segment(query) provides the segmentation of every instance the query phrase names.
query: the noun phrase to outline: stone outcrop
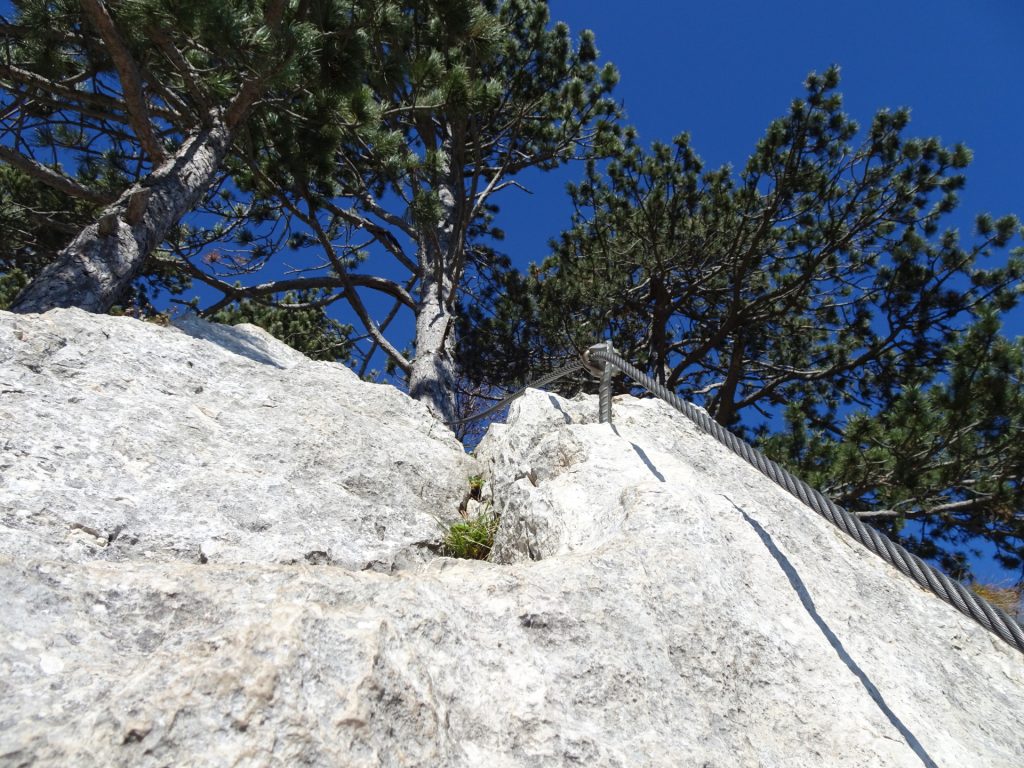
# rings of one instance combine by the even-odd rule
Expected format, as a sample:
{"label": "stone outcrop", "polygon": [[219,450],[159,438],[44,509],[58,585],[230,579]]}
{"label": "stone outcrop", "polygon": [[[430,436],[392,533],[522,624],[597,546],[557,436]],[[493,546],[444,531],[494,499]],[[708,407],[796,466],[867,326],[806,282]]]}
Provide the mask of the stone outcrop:
{"label": "stone outcrop", "polygon": [[456,515],[475,465],[417,403],[389,388],[363,384],[340,366],[309,362],[253,328],[194,324],[184,331],[62,310],[37,317],[0,315],[0,581],[0,765],[427,766],[1018,766],[1023,750],[1024,657],[854,544],[659,402],[617,398],[614,426],[596,424],[596,398],[571,401],[534,391],[513,406],[507,425],[494,425],[478,450],[489,502],[502,518],[492,562],[456,561],[432,555],[439,523]]}
{"label": "stone outcrop", "polygon": [[442,537],[441,519],[455,517],[474,466],[450,433],[394,387],[364,383],[342,365],[311,361],[251,324],[230,328],[193,319],[171,329],[135,320],[65,310],[34,317],[0,313],[0,437],[0,505],[4,533],[0,553],[10,557],[80,561],[326,563],[357,570],[365,567],[389,568]]}

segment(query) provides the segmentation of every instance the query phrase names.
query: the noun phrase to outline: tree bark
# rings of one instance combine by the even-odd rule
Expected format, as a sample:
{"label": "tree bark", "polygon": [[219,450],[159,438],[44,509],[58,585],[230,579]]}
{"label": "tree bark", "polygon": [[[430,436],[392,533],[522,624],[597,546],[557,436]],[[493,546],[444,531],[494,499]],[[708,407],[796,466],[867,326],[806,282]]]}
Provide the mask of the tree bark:
{"label": "tree bark", "polygon": [[416,354],[409,373],[409,389],[411,397],[425,403],[429,411],[443,423],[449,424],[456,419],[455,391],[456,379],[454,323],[450,298],[455,288],[451,273],[455,266],[455,251],[461,246],[456,238],[458,211],[452,185],[445,183],[437,187],[443,216],[430,237],[419,245],[421,274],[420,293],[416,311]]}
{"label": "tree bark", "polygon": [[10,308],[16,313],[34,313],[60,307],[78,307],[94,313],[106,313],[129,289],[134,279],[140,275],[150,254],[179,220],[196,206],[213,181],[231,144],[233,131],[224,117],[217,117],[210,126],[188,137],[176,153],[149,175],[131,187],[116,201],[105,209],[97,222],[84,228],[25,289]]}
{"label": "tree bark", "polygon": [[430,275],[422,284],[416,319],[416,354],[411,366],[409,378],[409,391],[413,398],[424,403],[432,414],[444,423],[451,423],[455,418],[455,400],[456,370],[454,358],[454,317],[447,308],[444,301],[445,287]]}

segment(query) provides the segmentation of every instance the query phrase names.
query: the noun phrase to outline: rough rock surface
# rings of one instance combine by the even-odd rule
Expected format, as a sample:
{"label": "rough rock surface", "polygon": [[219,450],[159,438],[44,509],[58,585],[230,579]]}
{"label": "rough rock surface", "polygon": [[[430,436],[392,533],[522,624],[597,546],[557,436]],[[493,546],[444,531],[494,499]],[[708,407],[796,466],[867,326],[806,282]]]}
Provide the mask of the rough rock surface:
{"label": "rough rock surface", "polygon": [[457,442],[420,407],[392,387],[366,384],[342,365],[311,361],[252,324],[229,327],[192,320],[172,329],[134,320],[68,310],[28,316],[0,314],[0,554],[15,558],[146,561],[332,563],[349,568],[390,567],[396,558],[415,556],[418,546],[441,538],[439,519],[455,516],[474,468]]}
{"label": "rough rock surface", "polygon": [[[352,527],[359,543],[335,563],[360,567],[382,554],[341,502],[319,511],[294,507],[286,533],[267,528],[232,555],[200,564],[187,547],[104,546],[72,543],[67,514],[47,505],[77,500],[102,532],[120,513],[116,473],[92,472],[76,496],[70,478],[119,455],[90,408],[111,386],[83,350],[112,349],[95,338],[102,320],[2,317],[3,345],[19,324],[48,323],[53,331],[0,365],[1,446],[0,477],[3,549],[0,558],[0,765],[423,766],[1019,766],[1023,748],[1024,657],[863,550],[658,402],[618,399],[614,426],[595,424],[596,400],[569,401],[534,391],[513,407],[507,426],[496,425],[479,449],[494,507],[503,516],[493,564],[435,558],[415,568],[376,572],[275,556],[281,549],[302,552],[319,526]],[[220,418],[232,420],[272,389],[277,407],[249,424],[241,450],[255,452],[305,428],[306,378],[320,376],[315,395],[337,388],[378,416],[344,415],[351,428],[324,435],[323,460],[361,445],[363,472],[395,490],[378,509],[389,531],[394,517],[429,515],[459,495],[439,481],[441,469],[422,479],[424,501],[399,486],[393,461],[410,443],[441,446],[432,461],[465,472],[458,447],[431,430],[422,410],[396,393],[349,381],[343,372],[295,358],[258,334],[264,364],[235,360],[222,348],[253,333],[205,328],[201,335],[226,334],[220,346],[167,331],[116,327],[123,340],[105,376],[145,369],[145,360],[179,356],[201,370],[196,380],[163,382],[173,392],[147,418],[208,392],[224,392]],[[187,537],[186,493],[211,493],[200,458],[161,478],[164,505],[153,496],[146,537],[164,516]],[[55,430],[66,445],[93,445],[93,450],[51,457],[53,484],[33,484],[25,449]],[[9,431],[7,419],[48,410],[38,403],[50,389],[83,398],[52,414],[61,431],[41,418]],[[88,376],[66,382],[56,338]],[[299,488],[296,468],[289,453],[279,472]],[[253,517],[281,501],[251,497]],[[32,365],[44,386],[26,387]],[[167,428],[188,433],[188,422],[177,418]]]}

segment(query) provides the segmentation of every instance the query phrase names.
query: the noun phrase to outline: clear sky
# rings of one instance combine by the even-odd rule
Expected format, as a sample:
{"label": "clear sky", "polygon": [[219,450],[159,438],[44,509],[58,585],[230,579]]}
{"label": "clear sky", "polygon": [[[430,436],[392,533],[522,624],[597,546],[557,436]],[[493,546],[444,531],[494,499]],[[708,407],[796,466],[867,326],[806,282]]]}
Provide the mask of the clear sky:
{"label": "clear sky", "polygon": [[[939,136],[946,143],[964,142],[974,153],[958,213],[949,218],[969,243],[977,212],[1024,214],[1024,2],[1017,0],[866,0],[838,3],[804,0],[715,0],[695,3],[681,0],[551,0],[552,18],[567,22],[574,34],[592,28],[602,59],[615,63],[622,74],[617,94],[645,144],[689,131],[694,148],[710,168],[727,163],[741,167],[771,120],[785,113],[791,100],[803,94],[803,80],[810,71],[840,65],[846,111],[865,127],[879,108],[911,108],[910,135]],[[498,223],[507,233],[504,249],[519,266],[544,259],[547,241],[567,226],[570,209],[563,185],[580,174],[578,167],[529,179],[530,196],[511,189],[496,201],[503,207]],[[987,545],[978,543],[979,556],[972,559],[979,580],[999,583],[1012,577],[993,564]],[[1024,310],[1016,311],[1006,329],[1009,334],[1024,334]]]}
{"label": "clear sky", "polygon": [[[709,3],[680,0],[551,0],[552,18],[566,22],[574,34],[586,28],[593,29],[602,58],[617,64],[622,78],[617,93],[644,143],[689,131],[693,146],[710,168],[726,163],[741,167],[771,120],[785,113],[791,100],[802,95],[805,75],[839,64],[846,111],[866,127],[878,108],[911,108],[910,134],[938,137],[947,143],[963,142],[975,152],[956,224],[969,236],[976,212],[1024,214],[1024,4],[1018,0],[864,0],[842,3],[801,0],[715,0]],[[574,169],[530,180],[531,197],[509,190],[501,199],[507,251],[520,265],[544,258],[547,240],[566,227],[569,211],[563,183],[580,172]]]}

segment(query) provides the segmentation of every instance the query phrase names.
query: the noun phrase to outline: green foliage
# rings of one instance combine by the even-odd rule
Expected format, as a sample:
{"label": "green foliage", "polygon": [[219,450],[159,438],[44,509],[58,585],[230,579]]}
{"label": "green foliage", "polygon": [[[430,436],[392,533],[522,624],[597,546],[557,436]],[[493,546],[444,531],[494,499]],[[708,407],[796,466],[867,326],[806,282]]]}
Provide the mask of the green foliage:
{"label": "green foliage", "polygon": [[[19,291],[67,241],[79,226],[87,222],[95,210],[95,206],[69,199],[22,172],[8,165],[0,165],[0,231],[4,235],[0,240],[0,275],[8,287],[19,282]],[[14,299],[12,294],[8,299],[8,303]]]}
{"label": "green foliage", "polygon": [[[442,546],[442,553],[450,557],[466,559],[486,560],[492,548],[499,521],[498,516],[493,514],[488,503],[484,503],[479,513],[474,516],[468,516],[466,512],[462,512],[464,519],[448,527]],[[469,478],[469,499],[480,502],[482,489],[486,481],[483,476],[475,475]]]}
{"label": "green foliage", "polygon": [[494,359],[496,368],[483,374],[501,378],[503,357],[513,360],[515,379],[543,368],[524,351],[526,341],[543,341],[544,363],[605,337],[671,387],[696,393],[720,423],[734,425],[747,413],[801,399],[824,414],[914,382],[940,361],[951,336],[983,302],[1012,307],[1024,265],[1020,252],[998,265],[990,265],[992,252],[1005,246],[1018,226],[1013,216],[981,231],[978,244],[963,248],[955,230],[939,233],[940,220],[955,204],[967,155],[961,147],[945,148],[937,140],[905,138],[906,112],[880,112],[857,145],[857,124],[841,112],[841,98],[830,89],[839,76],[831,71],[809,78],[806,98],[794,102],[788,115],[772,123],[744,168],[735,177],[728,167],[706,172],[685,134],[645,152],[629,130],[622,152],[606,165],[590,162],[584,181],[570,187],[575,209],[572,227],[553,245],[554,254],[527,278],[508,278],[495,305],[482,304],[466,325],[466,359]]}
{"label": "green foliage", "polygon": [[[453,414],[457,375],[452,362],[456,335],[452,327],[484,271],[507,272],[510,265],[488,246],[502,235],[493,223],[498,211],[491,198],[513,185],[513,178],[528,169],[546,170],[591,153],[606,154],[616,145],[618,108],[610,95],[618,77],[613,66],[599,65],[592,35],[584,32],[575,44],[564,24],[552,24],[544,0],[387,0],[378,3],[361,28],[368,62],[361,88],[324,106],[324,119],[299,121],[292,139],[274,142],[270,151],[255,158],[260,174],[278,189],[277,201],[309,230],[324,253],[323,269],[344,283],[349,273],[368,271],[382,277],[361,283],[345,294],[366,333],[358,349],[366,372],[375,353],[382,349],[393,366],[411,380],[420,377],[410,391],[440,414]],[[436,312],[436,322],[419,325],[414,354],[433,363],[420,366],[389,339],[388,326],[398,313]],[[322,161],[297,167],[277,150],[292,145],[329,148]],[[382,322],[364,307],[362,294],[375,289],[395,303]],[[322,125],[331,126],[333,144],[309,132]]]}
{"label": "green foliage", "polygon": [[445,2],[403,1],[383,4],[379,24],[372,28],[370,75],[365,93],[378,118],[375,138],[351,149],[358,157],[349,168],[354,174],[336,176],[340,189],[357,193],[368,183],[370,190],[381,193],[389,187],[416,206],[412,219],[421,227],[436,226],[447,213],[437,207],[438,194],[447,188],[465,228],[486,217],[482,203],[502,180],[529,168],[553,168],[613,135],[617,105],[608,97],[617,77],[612,66],[598,67],[591,34],[584,33],[575,47],[564,24],[550,26],[547,4],[538,0],[512,0],[502,3],[456,0]]}
{"label": "green foliage", "polygon": [[0,310],[6,310],[11,304],[20,292],[29,282],[29,278],[27,274],[19,269],[15,269],[0,274]]}
{"label": "green foliage", "polygon": [[[842,111],[837,69],[807,78],[805,95],[769,127],[743,168],[706,170],[683,133],[672,143],[641,147],[633,130],[625,131],[622,151],[607,163],[589,162],[584,180],[569,188],[575,208],[571,226],[552,246],[553,256],[524,276],[499,276],[499,291],[473,308],[462,328],[461,352],[478,384],[511,384],[547,371],[604,338],[655,378],[706,408],[718,422],[763,443],[770,453],[856,510],[871,513],[897,533],[905,519],[927,520],[927,534],[910,544],[962,576],[967,542],[974,533],[996,542],[1006,566],[1021,568],[1024,523],[1019,492],[1022,456],[1016,446],[1022,427],[1020,345],[998,335],[999,315],[1017,305],[1024,268],[1023,249],[1005,251],[1021,229],[1016,217],[979,217],[975,242],[965,246],[956,230],[941,227],[956,205],[970,153],[963,147],[907,136],[908,111],[880,111],[864,131]],[[586,386],[583,374],[567,388]]]}
{"label": "green foliage", "polygon": [[352,327],[328,317],[322,304],[328,294],[318,291],[308,291],[301,293],[287,293],[275,304],[261,303],[248,299],[233,303],[209,317],[211,321],[232,325],[243,323],[252,323],[262,328],[275,337],[312,359],[347,363],[351,346]]}
{"label": "green foliage", "polygon": [[[253,107],[239,120],[232,149],[195,216],[159,236],[161,252],[147,263],[144,290],[128,304],[150,304],[155,292],[176,292],[191,279],[223,292],[228,301],[282,294],[283,286],[235,287],[238,277],[248,281],[282,250],[323,249],[320,266],[304,265],[286,289],[329,286],[349,301],[365,332],[358,339],[364,374],[381,348],[399,372],[411,376],[416,363],[385,335],[396,314],[440,306],[442,322],[412,345],[420,358],[439,361],[418,370],[439,380],[416,389],[439,401],[455,389],[452,325],[482,274],[508,272],[508,263],[489,247],[502,233],[492,225],[499,209],[490,200],[526,169],[550,169],[585,155],[606,155],[617,146],[619,108],[610,95],[619,77],[612,65],[600,64],[592,33],[584,32],[574,42],[565,24],[552,24],[545,0],[316,0],[298,3],[244,0],[107,0],[103,4],[119,34],[106,35],[93,0],[19,0],[5,51],[0,143],[23,160],[19,167],[73,199],[92,201],[93,211],[59,216],[62,246],[110,201],[153,171],[159,161],[220,114],[232,115],[238,94],[259,93]],[[363,294],[375,290],[395,304],[381,321],[367,309]],[[28,251],[44,264],[60,249],[43,243],[38,227]],[[349,276],[368,266],[381,277],[354,281]],[[393,264],[377,270],[379,260],[394,260],[407,275],[395,278]]]}
{"label": "green foliage", "polygon": [[443,553],[449,557],[465,559],[485,560],[489,557],[498,525],[498,518],[489,511],[484,511],[477,516],[451,525],[443,542]]}
{"label": "green foliage", "polygon": [[[274,221],[280,215],[261,195],[258,158],[272,153],[296,172],[333,156],[329,112],[357,84],[365,54],[360,27],[378,4],[373,0],[317,0],[300,3],[242,0],[168,2],[164,0],[108,0],[103,5],[117,32],[115,45],[89,10],[95,3],[64,0],[18,0],[6,33],[0,102],[5,116],[0,121],[0,141],[14,164],[53,200],[44,200],[3,166],[0,181],[0,217],[15,213],[22,241],[18,266],[33,275],[106,205],[154,170],[158,161],[220,114],[243,121],[236,129],[234,153],[211,181],[220,183],[231,173],[234,183],[214,184],[216,192],[207,198],[200,225],[182,226],[166,234],[164,258],[149,260],[134,303],[150,301],[157,292],[178,293],[196,273],[183,262],[249,223]],[[246,255],[235,254],[230,275],[255,272],[271,250],[261,241]],[[290,127],[309,121],[319,126],[320,136],[297,135]],[[237,97],[255,93],[253,108],[232,114]],[[124,79],[126,70],[137,74],[137,83]],[[145,102],[144,113],[132,105]],[[181,260],[176,267],[168,252]]]}
{"label": "green foliage", "polygon": [[785,413],[786,429],[763,439],[763,446],[772,457],[783,462],[845,506],[859,510],[873,522],[900,532],[907,520],[922,520],[927,534],[910,538],[907,543],[919,556],[937,559],[947,572],[962,578],[968,576],[965,551],[976,536],[995,545],[995,558],[1006,570],[1024,571],[1024,489],[1021,485],[1024,448],[1019,438],[1024,422],[1024,337],[1012,341],[1001,335],[997,311],[986,307],[971,326],[957,334],[945,351],[948,361],[926,384],[899,390],[883,410],[856,409],[834,426],[806,419],[800,404],[791,404]]}

